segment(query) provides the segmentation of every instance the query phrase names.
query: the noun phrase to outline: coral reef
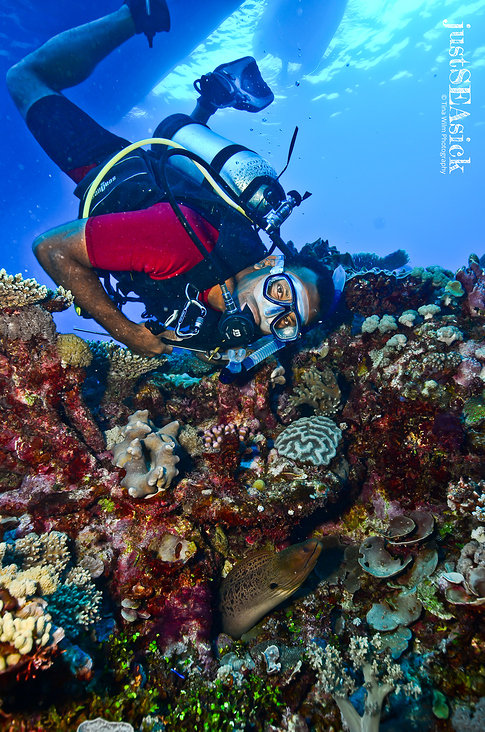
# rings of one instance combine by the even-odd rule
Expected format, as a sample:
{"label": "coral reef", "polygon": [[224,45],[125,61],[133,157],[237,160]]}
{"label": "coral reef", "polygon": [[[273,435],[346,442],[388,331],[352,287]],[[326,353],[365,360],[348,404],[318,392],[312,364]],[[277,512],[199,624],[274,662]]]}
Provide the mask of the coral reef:
{"label": "coral reef", "polygon": [[482,697],[475,706],[473,713],[466,707],[460,705],[455,711],[451,720],[454,732],[480,732],[484,728],[485,720],[485,697]]}
{"label": "coral reef", "polygon": [[463,304],[467,309],[470,316],[474,318],[483,318],[485,314],[485,276],[480,264],[477,256],[472,254],[469,258],[468,267],[459,269],[455,275],[456,279],[462,286],[466,294],[465,300]]}
{"label": "coral reef", "polygon": [[[481,628],[485,602],[485,483],[482,470],[485,450],[485,347],[482,300],[485,277],[475,257],[456,275],[437,266],[396,273],[381,270],[355,272],[352,260],[320,240],[307,247],[329,267],[343,262],[350,275],[340,313],[245,379],[229,384],[219,383],[215,367],[188,356],[142,359],[113,344],[93,344],[56,332],[51,313],[68,305],[70,296],[2,273],[0,280],[0,691],[3,701],[0,729],[11,731],[56,729],[60,732],[109,723],[154,732],[253,729],[257,732],[319,732],[384,728],[424,732],[452,732],[481,724],[485,682],[485,645]],[[238,590],[243,612],[265,593],[272,600],[241,640],[226,635],[219,606],[232,577],[269,559],[272,573],[245,572]],[[282,605],[277,601],[289,571],[277,572],[271,562],[308,542],[323,547],[314,568]],[[415,693],[420,685],[419,700],[397,694],[400,688]]]}
{"label": "coral reef", "polygon": [[30,304],[35,304],[47,298],[50,292],[47,287],[36,282],[35,278],[23,279],[22,274],[8,275],[5,269],[0,269],[0,307],[3,309],[13,307],[18,308]]}
{"label": "coral reef", "polygon": [[93,358],[89,371],[91,393],[88,402],[93,410],[103,422],[104,427],[113,428],[129,416],[129,410],[124,403],[133,395],[137,383],[142,376],[163,366],[167,359],[163,357],[146,358],[132,353],[129,349],[112,343],[90,342],[89,346]]}
{"label": "coral reef", "polygon": [[68,567],[72,563],[66,535],[56,531],[41,535],[31,533],[23,538],[0,543],[1,566],[0,571],[0,676],[13,671],[18,674],[18,678],[28,678],[42,668],[49,668],[52,664],[60,643],[66,636],[73,639],[99,619],[98,612],[101,601],[101,593],[95,588],[87,571],[78,566]]}

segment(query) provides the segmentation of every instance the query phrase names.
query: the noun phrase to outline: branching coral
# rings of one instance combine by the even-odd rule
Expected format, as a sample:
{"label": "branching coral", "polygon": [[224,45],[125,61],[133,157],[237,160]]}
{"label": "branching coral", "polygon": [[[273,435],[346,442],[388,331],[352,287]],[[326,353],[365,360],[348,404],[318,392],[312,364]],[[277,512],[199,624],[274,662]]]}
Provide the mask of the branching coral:
{"label": "branching coral", "polygon": [[98,619],[98,611],[101,601],[101,594],[95,587],[87,570],[75,566],[67,572],[67,566],[71,559],[66,535],[58,531],[41,535],[32,533],[14,542],[0,543],[2,566],[0,570],[0,584],[2,588],[2,598],[0,602],[0,671],[21,663],[23,659],[42,654],[37,667],[51,664],[46,659],[45,652],[56,645],[64,636],[64,630],[73,637]]}
{"label": "branching coral", "polygon": [[101,601],[101,593],[97,590],[92,582],[90,573],[81,567],[77,566],[70,571],[64,581],[48,599],[49,612],[56,623],[61,626],[70,638],[74,638],[99,619],[99,609]]}
{"label": "branching coral", "polygon": [[45,596],[56,591],[60,580],[60,575],[71,558],[67,545],[67,537],[64,533],[54,531],[47,534],[39,535],[32,533],[12,544],[0,543],[0,553],[2,564],[0,571],[0,583],[14,597],[23,604],[29,596],[39,593]]}
{"label": "branching coral", "polygon": [[[44,646],[48,644],[51,636],[52,625],[50,615],[42,614],[37,617],[31,616],[23,618],[9,612],[5,612],[0,617],[0,642],[13,645],[21,656],[31,653],[35,646]],[[2,671],[8,666],[14,665],[12,656],[15,654],[8,654],[6,657],[0,654],[0,671]],[[3,602],[0,600],[0,613],[3,609]]]}
{"label": "branching coral", "polygon": [[110,362],[110,368],[108,376],[108,380],[114,382],[125,380],[133,381],[139,378],[143,374],[147,373],[159,367],[166,359],[158,357],[147,358],[134,354],[128,349],[112,343],[102,344]]}
{"label": "branching coral", "polygon": [[342,717],[351,732],[378,732],[382,705],[388,695],[394,691],[417,696],[421,693],[421,689],[414,683],[401,684],[404,675],[400,666],[392,661],[388,654],[377,657],[384,647],[378,634],[371,638],[352,636],[346,654],[355,672],[363,674],[366,697],[363,717],[360,716],[349,698],[357,689],[356,683],[345,667],[345,662],[341,653],[337,648],[329,645],[324,650],[314,643],[309,649],[308,656],[311,664],[318,674],[318,685],[323,692],[331,694],[339,707]]}
{"label": "branching coral", "polygon": [[127,488],[130,495],[136,498],[148,498],[158,493],[167,490],[173,479],[179,472],[175,466],[181,459],[173,452],[178,444],[176,438],[179,427],[179,422],[173,422],[158,430],[148,418],[148,410],[139,410],[129,417],[128,423],[121,431],[122,441],[113,447],[113,461],[116,466],[126,470],[126,474],[120,484]]}
{"label": "branching coral", "polygon": [[52,661],[50,657],[53,650],[64,637],[64,629],[53,627],[51,615],[46,612],[44,606],[38,602],[31,602],[19,609],[13,607],[8,612],[0,599],[0,642],[1,646],[0,661],[0,672],[4,673],[11,669],[15,672],[27,676],[41,668],[45,668],[51,665]]}
{"label": "branching coral", "polygon": [[12,275],[8,275],[5,269],[0,269],[0,308],[19,307],[40,302],[48,296],[49,292],[47,287],[36,282],[34,278],[24,280],[21,274]]}
{"label": "branching coral", "polygon": [[134,354],[128,349],[113,343],[105,343],[89,341],[89,345],[93,356],[92,368],[99,374],[105,374],[101,380],[104,385],[104,392],[101,402],[101,408],[107,418],[112,417],[111,427],[127,416],[127,409],[123,406],[123,401],[132,395],[136,382],[141,376],[157,369],[165,363],[166,357],[159,357],[147,358]]}
{"label": "branching coral", "polygon": [[13,275],[7,274],[6,269],[0,269],[0,309],[4,309],[13,308],[17,309],[30,305],[41,303],[43,307],[50,312],[58,312],[68,308],[73,304],[74,300],[72,293],[61,286],[54,292],[44,285],[41,285],[33,278],[24,279],[20,273]]}
{"label": "branching coral", "polygon": [[54,531],[47,534],[39,535],[32,533],[13,543],[0,543],[0,553],[2,557],[2,567],[0,571],[0,583],[20,605],[26,605],[30,598],[40,594],[47,603],[47,608],[57,625],[61,625],[69,635],[75,636],[98,619],[98,612],[101,601],[101,594],[95,587],[87,570],[77,566],[66,572],[71,557],[68,547],[66,534]]}

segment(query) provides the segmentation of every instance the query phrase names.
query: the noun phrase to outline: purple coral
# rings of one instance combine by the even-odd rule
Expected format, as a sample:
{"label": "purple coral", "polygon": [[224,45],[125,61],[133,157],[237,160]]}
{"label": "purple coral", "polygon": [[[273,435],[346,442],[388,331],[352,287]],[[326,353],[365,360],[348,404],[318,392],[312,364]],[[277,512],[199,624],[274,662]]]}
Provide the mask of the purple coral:
{"label": "purple coral", "polygon": [[254,419],[247,423],[240,423],[230,422],[226,424],[219,424],[205,429],[202,436],[205,449],[219,451],[223,443],[224,437],[231,435],[236,435],[241,443],[249,442],[254,436],[260,425],[258,420]]}
{"label": "purple coral", "polygon": [[473,317],[481,316],[485,314],[485,274],[479,263],[477,256],[472,254],[469,259],[468,266],[457,271],[456,278],[463,286],[467,295],[466,301],[469,314]]}

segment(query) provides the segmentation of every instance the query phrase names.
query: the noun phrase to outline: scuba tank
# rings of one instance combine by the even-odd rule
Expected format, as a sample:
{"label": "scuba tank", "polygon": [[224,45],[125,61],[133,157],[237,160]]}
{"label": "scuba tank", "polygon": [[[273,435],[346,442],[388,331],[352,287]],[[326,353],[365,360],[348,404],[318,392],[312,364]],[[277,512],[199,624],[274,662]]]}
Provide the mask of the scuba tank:
{"label": "scuba tank", "polygon": [[[257,153],[241,145],[236,144],[212,131],[209,127],[195,121],[187,115],[175,114],[161,121],[153,136],[169,139],[198,156],[219,174],[236,196],[238,201],[247,214],[255,223],[259,223],[265,215],[277,208],[286,200],[286,194],[278,179],[278,175],[272,166]],[[189,158],[181,155],[170,156],[169,164],[202,186],[208,185],[202,173]]]}

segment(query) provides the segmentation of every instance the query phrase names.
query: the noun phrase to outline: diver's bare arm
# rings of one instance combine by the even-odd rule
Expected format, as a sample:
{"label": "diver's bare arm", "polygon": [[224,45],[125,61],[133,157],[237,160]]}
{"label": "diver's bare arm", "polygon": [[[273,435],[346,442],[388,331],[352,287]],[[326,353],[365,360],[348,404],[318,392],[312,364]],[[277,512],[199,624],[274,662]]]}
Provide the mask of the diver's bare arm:
{"label": "diver's bare arm", "polygon": [[86,311],[117,340],[123,343],[135,353],[146,356],[153,356],[164,353],[170,353],[172,348],[163,343],[142,324],[135,324],[123,315],[110,299],[106,293],[93,269],[88,256],[85,238],[85,221],[79,220],[58,227],[42,235],[35,240],[33,247],[35,255],[42,266],[55,282],[72,291],[76,304]]}

